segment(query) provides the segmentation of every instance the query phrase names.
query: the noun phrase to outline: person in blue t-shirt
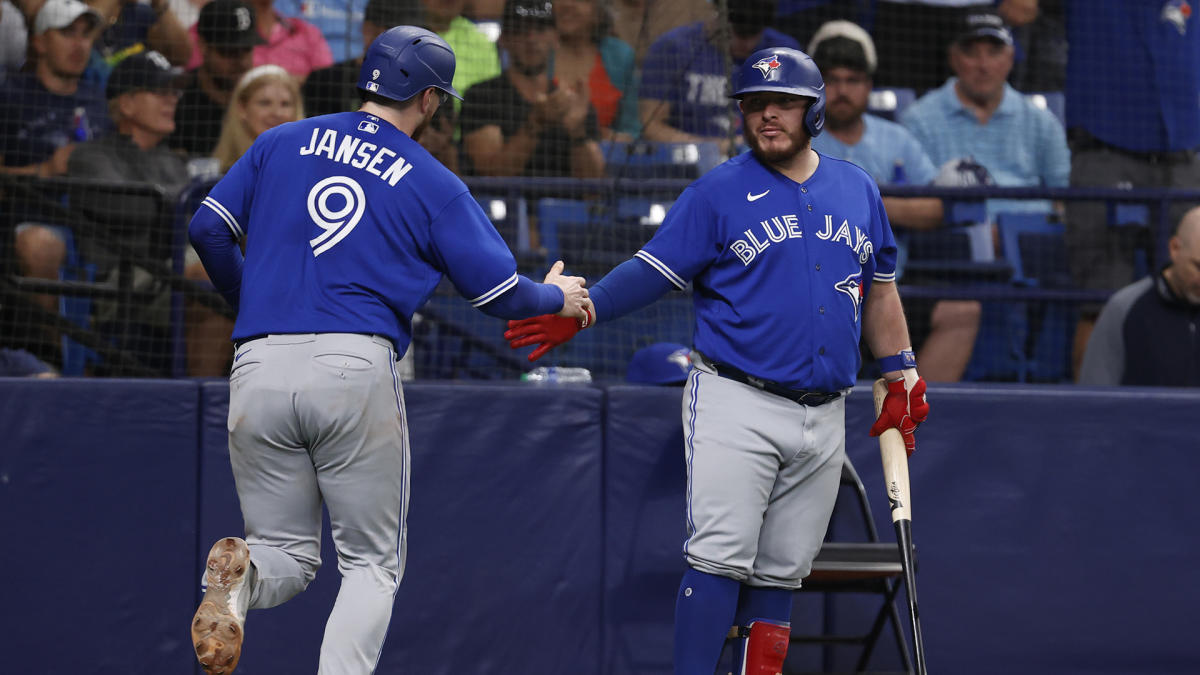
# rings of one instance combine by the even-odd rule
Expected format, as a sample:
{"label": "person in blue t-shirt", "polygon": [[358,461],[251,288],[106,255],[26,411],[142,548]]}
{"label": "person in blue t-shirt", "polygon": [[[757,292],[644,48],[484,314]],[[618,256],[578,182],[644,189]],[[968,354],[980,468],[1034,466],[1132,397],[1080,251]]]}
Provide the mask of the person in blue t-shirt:
{"label": "person in blue t-shirt", "polygon": [[[69,157],[78,144],[105,134],[111,127],[104,93],[94,85],[82,80],[100,18],[96,12],[78,0],[47,0],[34,19],[30,40],[36,60],[32,71],[12,74],[0,91],[0,172],[47,177],[66,174]],[[11,236],[6,232],[0,239],[0,248],[6,263],[15,263],[17,271],[25,276],[47,279],[58,279],[58,271],[66,257],[66,246],[60,235],[51,228],[24,222],[25,215],[12,208],[16,205],[10,201],[6,218],[17,224]],[[47,310],[57,312],[56,297],[39,295],[36,300]]]}
{"label": "person in blue t-shirt", "polygon": [[413,317],[445,275],[474,307],[498,317],[527,317],[548,312],[585,320],[583,279],[562,276],[559,260],[541,285],[517,274],[515,258],[462,182],[416,142],[439,107],[460,94],[451,86],[457,60],[446,41],[426,29],[398,25],[374,40],[364,58],[359,81],[365,101],[360,109],[283,124],[264,132],[206,197],[189,226],[189,236],[215,287],[236,309],[234,365],[230,375],[229,435],[230,459],[245,522],[245,540],[229,536],[213,544],[207,563],[207,590],[192,624],[193,645],[200,663],[209,673],[232,673],[240,656],[246,610],[276,606],[299,594],[314,577],[321,560],[321,504],[327,504],[343,582],[324,633],[318,672],[371,673],[377,664],[405,563],[410,456],[405,405],[395,363],[411,342]]}
{"label": "person in blue t-shirt", "polygon": [[738,68],[746,57],[759,50],[770,47],[801,48],[796,40],[769,27],[775,8],[775,0],[745,0],[730,4],[727,24],[718,17],[679,27],[664,34],[652,45],[642,63],[642,77],[639,93],[639,107],[644,139],[659,142],[716,142],[727,155],[741,146],[741,120],[728,96],[729,73]]}
{"label": "person in blue t-shirt", "polygon": [[[877,60],[874,43],[864,29],[848,21],[833,21],[822,26],[814,35],[808,49],[822,72],[827,87],[826,132],[813,139],[813,146],[818,152],[849,161],[863,168],[880,185],[912,184],[925,185],[932,182],[937,172],[918,140],[903,126],[866,112]],[[959,381],[969,362],[979,327],[982,310],[979,301],[934,301],[918,298],[905,301],[911,336],[922,365],[923,374],[930,381]],[[943,222],[943,206],[940,199],[923,197],[885,197],[883,201],[890,223],[904,230],[917,231],[937,229]],[[908,232],[897,232],[899,253],[898,278],[901,274]]]}

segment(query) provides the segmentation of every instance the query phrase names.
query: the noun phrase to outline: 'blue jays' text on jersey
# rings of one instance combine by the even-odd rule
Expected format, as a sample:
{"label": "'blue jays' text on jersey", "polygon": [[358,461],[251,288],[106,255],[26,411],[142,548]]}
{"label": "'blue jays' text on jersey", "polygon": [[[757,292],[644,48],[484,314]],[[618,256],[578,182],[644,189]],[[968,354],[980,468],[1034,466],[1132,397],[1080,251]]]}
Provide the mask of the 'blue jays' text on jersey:
{"label": "'blue jays' text on jersey", "polygon": [[235,235],[247,237],[239,312],[233,333],[235,339],[270,333],[348,332],[386,335],[404,352],[411,338],[411,318],[446,273],[462,295],[479,308],[518,284],[513,255],[462,182],[407,135],[376,116],[351,111],[288,123],[263,133],[202,203],[217,213]]}
{"label": "'blue jays' text on jersey", "polygon": [[808,181],[800,184],[771,169],[746,152],[715,168],[683,192],[654,236],[636,255],[681,289],[692,280],[696,314],[695,347],[713,360],[795,388],[831,391],[853,386],[860,363],[859,346],[863,304],[872,281],[893,282],[895,278],[896,244],[875,181],[854,164],[821,155],[818,168]]}

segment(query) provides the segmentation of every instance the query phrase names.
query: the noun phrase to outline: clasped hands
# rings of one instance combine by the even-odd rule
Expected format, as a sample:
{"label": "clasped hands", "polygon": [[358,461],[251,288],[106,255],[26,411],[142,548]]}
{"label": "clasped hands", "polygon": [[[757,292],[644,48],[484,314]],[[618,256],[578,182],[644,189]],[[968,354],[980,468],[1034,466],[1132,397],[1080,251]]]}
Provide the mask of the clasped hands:
{"label": "clasped hands", "polygon": [[564,296],[563,308],[556,314],[547,314],[508,322],[508,328],[503,337],[509,341],[511,348],[516,349],[531,345],[538,345],[528,356],[529,361],[535,361],[551,349],[570,340],[581,330],[592,324],[595,318],[595,311],[589,296],[588,290],[584,287],[585,279],[581,277],[562,275],[564,264],[561,260],[554,263],[543,282],[560,287]]}

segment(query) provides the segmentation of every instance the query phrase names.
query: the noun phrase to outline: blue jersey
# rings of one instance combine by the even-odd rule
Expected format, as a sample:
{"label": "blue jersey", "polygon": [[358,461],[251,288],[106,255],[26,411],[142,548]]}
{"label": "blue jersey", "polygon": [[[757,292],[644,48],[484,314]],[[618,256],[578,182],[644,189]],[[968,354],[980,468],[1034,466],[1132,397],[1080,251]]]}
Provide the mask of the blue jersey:
{"label": "blue jersey", "polygon": [[822,155],[817,170],[805,183],[798,183],[760,163],[749,151],[722,164],[686,188],[654,236],[636,255],[680,289],[692,281],[696,318],[694,347],[715,361],[795,388],[833,391],[854,385],[860,362],[859,346],[863,303],[872,281],[895,281],[896,244],[875,181],[858,166]]}
{"label": "blue jersey", "polygon": [[305,119],[265,131],[202,203],[217,213],[235,236],[246,235],[246,255],[233,338],[238,339],[264,334],[345,332],[379,334],[392,338],[401,354],[411,340],[411,318],[446,274],[472,306],[481,307],[517,285],[516,263],[509,249],[462,182],[404,133],[379,118],[359,111]]}

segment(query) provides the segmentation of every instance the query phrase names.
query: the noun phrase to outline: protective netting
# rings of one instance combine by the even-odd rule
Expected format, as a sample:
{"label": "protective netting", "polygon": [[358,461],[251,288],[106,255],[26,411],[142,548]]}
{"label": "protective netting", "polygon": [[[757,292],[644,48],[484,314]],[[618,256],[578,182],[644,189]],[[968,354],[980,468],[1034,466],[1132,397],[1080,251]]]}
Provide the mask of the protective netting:
{"label": "protective netting", "polygon": [[[517,258],[519,271],[538,281],[557,258],[592,282],[633,254],[653,233],[687,183],[745,148],[739,112],[728,96],[730,78],[749,54],[766,47],[797,47],[813,54],[826,77],[826,130],[814,144],[820,152],[857,162],[880,183],[902,249],[900,282],[923,372],[935,379],[1069,381],[1087,334],[1078,332],[1112,291],[1162,266],[1170,229],[1194,196],[1158,188],[1197,188],[1199,42],[1189,2],[1052,1],[650,0],[280,0],[272,2],[225,0],[92,1],[90,10],[74,0],[4,0],[0,14],[4,45],[0,193],[0,343],[4,373],[23,374],[47,367],[67,375],[220,376],[228,372],[233,313],[211,286],[185,235],[186,224],[213,184],[263,130],[300,117],[354,110],[363,43],[398,23],[422,24],[445,38],[457,52],[456,86],[466,101],[442,106],[420,142],[464,179]],[[473,309],[444,282],[414,320],[411,363],[418,378],[514,378],[531,366],[502,341],[503,322]],[[623,379],[635,351],[659,343],[691,344],[692,316],[689,292],[672,292],[654,305],[582,335],[546,358],[547,365],[589,368],[594,378]],[[142,64],[113,79],[130,58]],[[161,78],[158,65],[182,70]]]}

